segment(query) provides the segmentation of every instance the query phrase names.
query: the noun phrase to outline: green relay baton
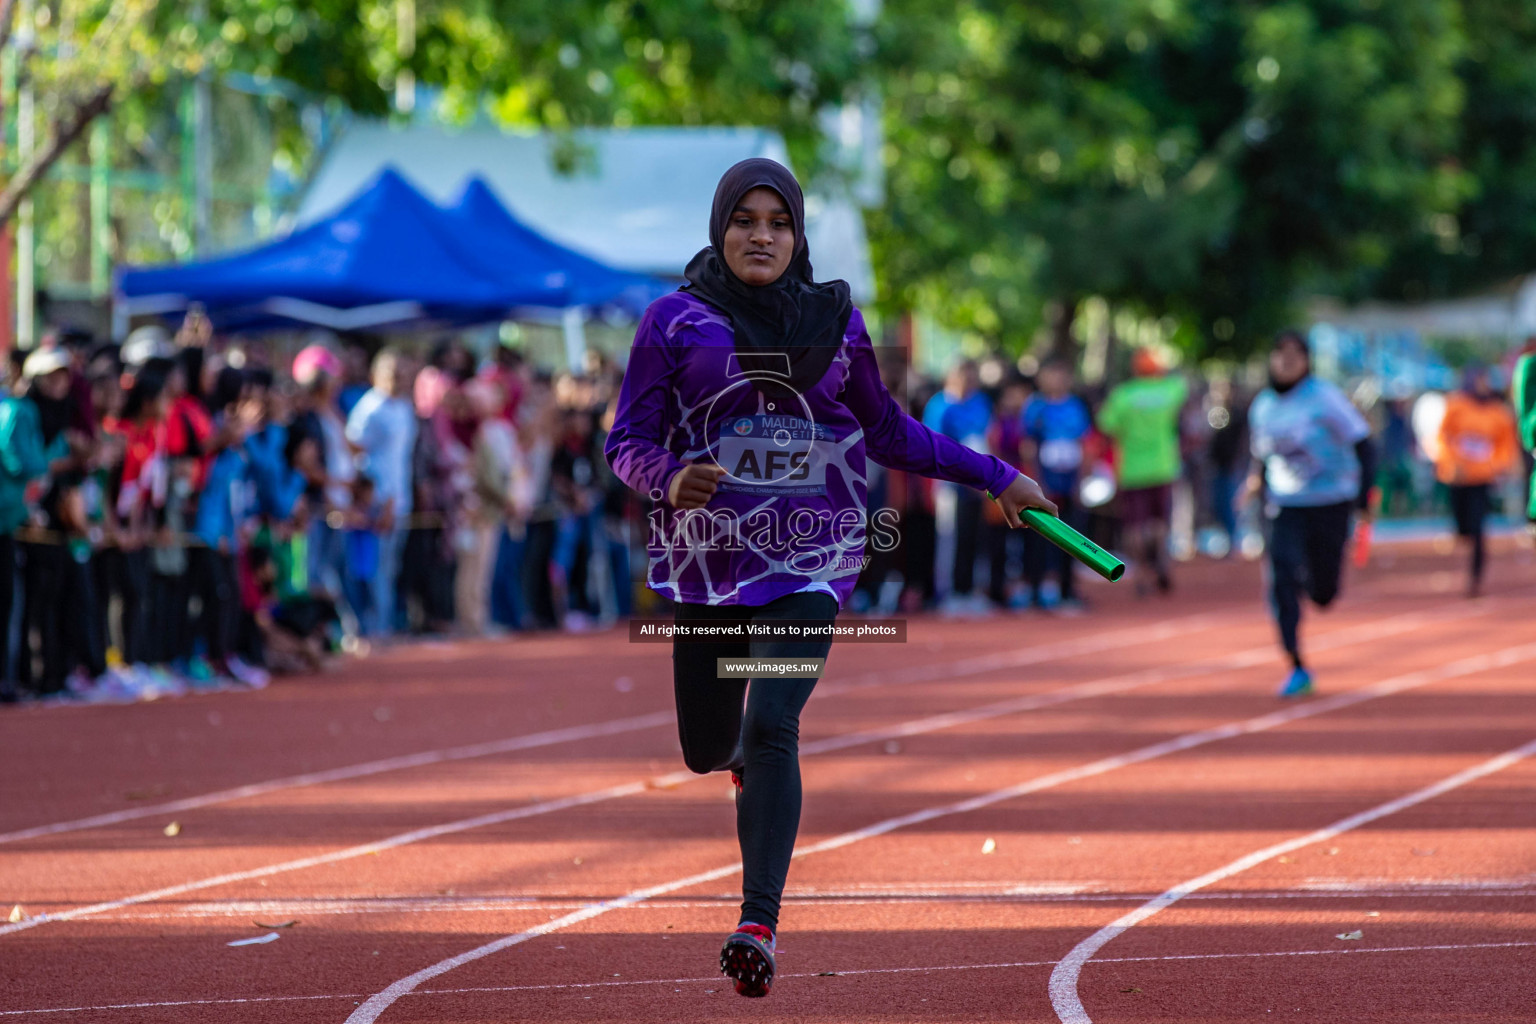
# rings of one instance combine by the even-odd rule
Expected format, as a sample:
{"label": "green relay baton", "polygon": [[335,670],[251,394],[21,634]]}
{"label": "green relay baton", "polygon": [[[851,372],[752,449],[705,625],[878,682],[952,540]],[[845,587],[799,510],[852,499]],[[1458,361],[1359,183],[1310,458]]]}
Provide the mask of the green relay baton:
{"label": "green relay baton", "polygon": [[1118,581],[1125,573],[1125,564],[1057,517],[1034,508],[1021,510],[1020,517],[1021,521],[1070,555],[1110,581]]}

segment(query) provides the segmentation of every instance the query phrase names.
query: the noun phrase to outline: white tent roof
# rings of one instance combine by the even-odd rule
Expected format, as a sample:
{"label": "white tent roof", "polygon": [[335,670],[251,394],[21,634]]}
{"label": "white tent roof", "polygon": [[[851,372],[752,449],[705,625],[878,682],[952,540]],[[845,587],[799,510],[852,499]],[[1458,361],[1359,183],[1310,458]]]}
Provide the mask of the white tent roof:
{"label": "white tent roof", "polygon": [[[649,128],[580,131],[574,136],[581,153],[576,172],[564,176],[552,166],[550,136],[477,128],[458,131],[431,125],[396,127],[380,122],[356,122],[329,148],[297,211],[300,225],[337,209],[385,165],[392,165],[427,195],[440,202],[453,198],[470,176],[481,176],[516,216],[551,239],[622,269],[680,278],[687,261],[706,244],[710,206],[716,182],[726,169],[741,159],[761,155],[788,164],[784,143],[776,133],[755,128]],[[873,298],[874,285],[862,215],[850,201],[807,195],[807,233],[817,279],[847,279],[857,302]]]}
{"label": "white tent roof", "polygon": [[1313,319],[1341,328],[1373,332],[1409,332],[1425,337],[1477,340],[1512,341],[1536,334],[1536,275],[1529,275],[1482,294],[1463,298],[1415,304],[1401,304],[1374,302],[1346,308],[1327,301],[1314,302],[1310,311]]}

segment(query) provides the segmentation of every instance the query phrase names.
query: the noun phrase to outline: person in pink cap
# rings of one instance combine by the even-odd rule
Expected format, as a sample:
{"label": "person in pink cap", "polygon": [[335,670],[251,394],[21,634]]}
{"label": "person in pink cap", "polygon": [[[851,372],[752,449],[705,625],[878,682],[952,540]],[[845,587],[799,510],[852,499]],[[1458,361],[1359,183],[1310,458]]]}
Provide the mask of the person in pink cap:
{"label": "person in pink cap", "polygon": [[291,372],[295,381],[306,387],[320,375],[325,375],[335,382],[341,379],[343,367],[340,357],[322,345],[314,344],[304,348],[294,357]]}
{"label": "person in pink cap", "polygon": [[527,478],[528,474],[514,425],[501,414],[506,402],[505,391],[497,381],[478,377],[464,384],[464,394],[477,422],[472,451],[473,484],[464,509],[471,540],[461,552],[456,580],[456,611],[461,627],[471,635],[484,635],[489,627],[488,605],[493,571],[502,537],[506,533],[508,521],[526,517],[531,500]]}

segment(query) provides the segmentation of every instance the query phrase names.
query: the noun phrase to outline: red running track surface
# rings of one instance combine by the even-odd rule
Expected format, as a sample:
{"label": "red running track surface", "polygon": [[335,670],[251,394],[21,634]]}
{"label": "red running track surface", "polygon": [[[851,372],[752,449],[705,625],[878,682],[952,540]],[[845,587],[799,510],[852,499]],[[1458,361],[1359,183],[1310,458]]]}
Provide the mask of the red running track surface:
{"label": "red running track surface", "polygon": [[[1536,561],[1512,542],[1498,548],[1488,597],[1462,600],[1460,566],[1425,549],[1383,549],[1327,615],[1307,611],[1304,627],[1320,695],[1285,705],[1271,695],[1283,672],[1253,564],[1186,565],[1173,598],[1135,602],[1127,587],[1092,586],[1093,614],[1079,618],[1018,615],[976,620],[912,619],[907,644],[838,647],[803,720],[805,813],[782,920],[780,979],[768,1000],[740,1000],[714,969],[719,943],[734,923],[739,881],[729,780],[682,772],[671,716],[669,648],[628,644],[626,632],[403,647],[314,679],[280,681],[261,693],[202,696],[126,707],[32,707],[0,713],[0,915],[19,904],[18,922],[0,925],[0,1022],[716,1021],[725,1017],[782,1021],[1504,1021],[1536,1019],[1536,755]],[[227,946],[276,931],[267,945]]]}

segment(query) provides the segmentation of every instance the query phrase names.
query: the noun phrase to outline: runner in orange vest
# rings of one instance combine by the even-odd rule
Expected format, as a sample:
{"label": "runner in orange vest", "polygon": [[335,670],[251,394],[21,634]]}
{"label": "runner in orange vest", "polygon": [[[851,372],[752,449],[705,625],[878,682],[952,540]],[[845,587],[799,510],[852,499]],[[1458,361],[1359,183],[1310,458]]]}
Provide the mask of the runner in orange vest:
{"label": "runner in orange vest", "polygon": [[1440,451],[1436,468],[1438,479],[1448,486],[1457,535],[1471,542],[1471,555],[1468,596],[1477,596],[1481,590],[1485,564],[1485,522],[1490,502],[1491,484],[1516,464],[1518,443],[1514,414],[1500,396],[1491,389],[1487,369],[1476,365],[1465,370],[1462,390],[1449,396],[1439,433]]}

